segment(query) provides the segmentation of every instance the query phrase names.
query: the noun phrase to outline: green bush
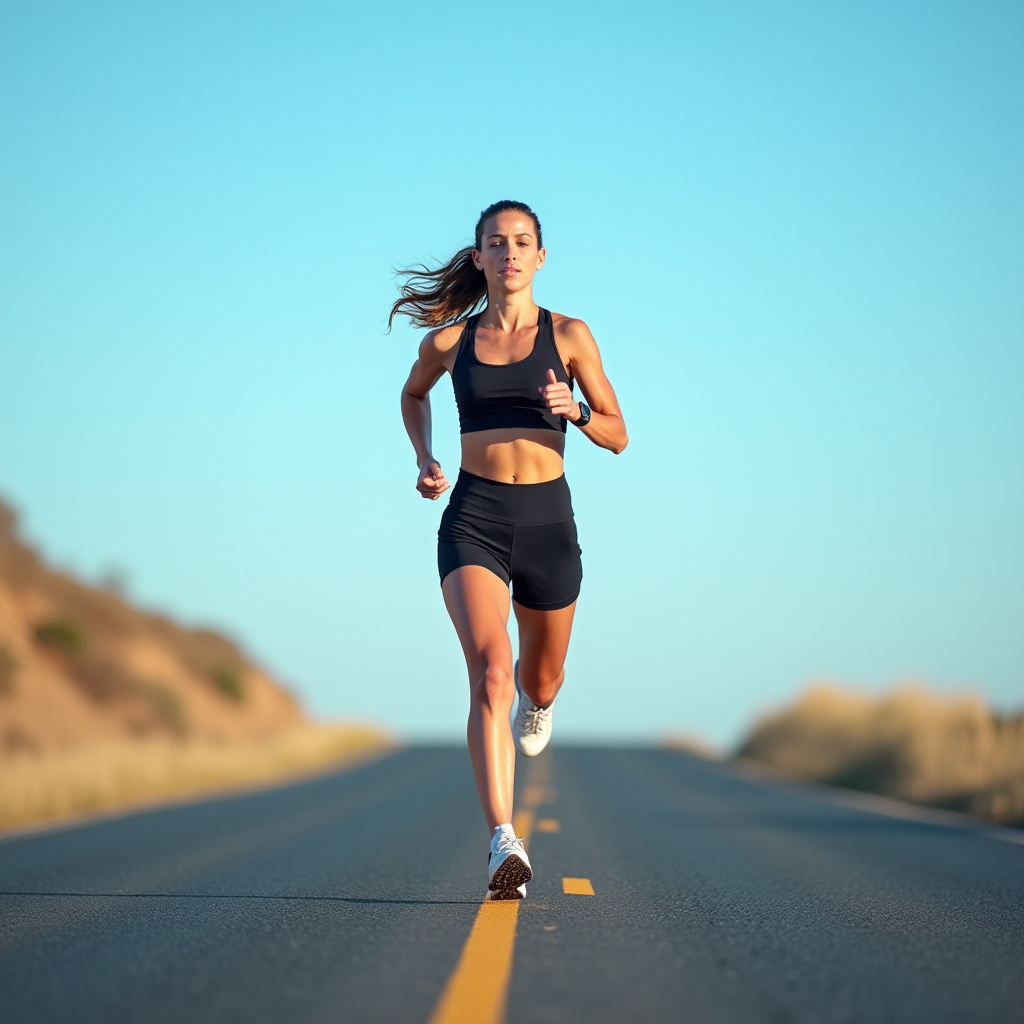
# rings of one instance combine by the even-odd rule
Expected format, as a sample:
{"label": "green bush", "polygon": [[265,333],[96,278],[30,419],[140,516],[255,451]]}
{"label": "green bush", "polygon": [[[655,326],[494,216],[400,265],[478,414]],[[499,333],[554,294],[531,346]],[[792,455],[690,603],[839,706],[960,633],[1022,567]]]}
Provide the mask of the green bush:
{"label": "green bush", "polygon": [[14,692],[14,682],[18,665],[17,661],[6,645],[0,644],[0,696],[5,696]]}
{"label": "green bush", "polygon": [[63,654],[71,655],[79,653],[85,645],[85,637],[79,626],[71,620],[64,618],[56,618],[51,620],[37,624],[34,629],[35,638],[40,645]]}
{"label": "green bush", "polygon": [[221,667],[214,670],[211,674],[211,679],[218,690],[222,695],[235,702],[240,703],[245,699],[245,690],[243,678],[239,670],[229,667]]}

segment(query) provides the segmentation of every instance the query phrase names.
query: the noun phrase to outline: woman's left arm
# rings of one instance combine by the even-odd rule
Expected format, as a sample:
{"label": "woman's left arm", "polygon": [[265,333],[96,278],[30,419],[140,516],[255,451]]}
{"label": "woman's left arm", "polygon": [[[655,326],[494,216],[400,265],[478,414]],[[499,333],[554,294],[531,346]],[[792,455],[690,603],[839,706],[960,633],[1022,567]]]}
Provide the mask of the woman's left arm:
{"label": "woman's left arm", "polygon": [[[571,375],[579,384],[584,397],[591,409],[591,420],[581,430],[592,442],[617,454],[624,450],[629,441],[623,417],[611,384],[605,374],[597,344],[584,321],[566,317],[557,322],[556,329],[560,350],[568,353]],[[572,400],[572,394],[567,384],[557,381],[553,370],[548,370],[548,385],[539,389],[544,397],[551,412],[561,415],[574,424],[580,419],[579,403]]]}

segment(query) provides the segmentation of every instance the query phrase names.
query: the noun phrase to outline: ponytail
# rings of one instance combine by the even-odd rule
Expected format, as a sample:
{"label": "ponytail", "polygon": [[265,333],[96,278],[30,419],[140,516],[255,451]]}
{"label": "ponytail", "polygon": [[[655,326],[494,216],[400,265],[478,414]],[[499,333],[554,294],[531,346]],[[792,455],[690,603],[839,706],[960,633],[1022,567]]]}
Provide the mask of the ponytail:
{"label": "ponytail", "polygon": [[[388,322],[389,332],[395,316],[400,312],[409,317],[413,325],[432,329],[452,324],[476,311],[487,297],[487,282],[483,271],[476,268],[472,259],[473,247],[465,247],[457,252],[448,262],[433,270],[422,264],[396,272],[406,280],[399,286],[401,296],[392,306]],[[497,213],[512,210],[531,216],[536,229],[538,249],[542,248],[541,226],[536,214],[526,204],[506,199],[493,204],[481,212],[475,231],[475,248],[479,251],[482,247],[482,233],[486,220]]]}
{"label": "ponytail", "polygon": [[483,271],[477,269],[472,260],[472,247],[462,248],[445,264],[433,270],[421,264],[398,272],[399,276],[407,278],[400,286],[401,297],[393,304],[388,321],[389,332],[395,315],[401,312],[408,316],[415,326],[429,328],[441,327],[455,322],[461,317],[475,311],[487,294],[487,284]]}

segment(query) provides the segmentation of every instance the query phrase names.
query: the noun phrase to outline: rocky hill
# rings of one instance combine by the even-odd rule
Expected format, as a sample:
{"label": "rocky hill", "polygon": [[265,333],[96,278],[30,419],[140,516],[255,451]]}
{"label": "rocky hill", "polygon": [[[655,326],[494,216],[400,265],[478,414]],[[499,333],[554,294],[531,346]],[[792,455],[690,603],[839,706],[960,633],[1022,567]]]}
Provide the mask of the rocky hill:
{"label": "rocky hill", "polygon": [[163,616],[140,610],[118,595],[86,584],[52,568],[18,535],[16,513],[0,501],[0,754],[45,753],[118,738],[171,737],[208,741],[260,740],[306,722],[295,698],[257,666],[230,639],[210,630],[187,628]]}

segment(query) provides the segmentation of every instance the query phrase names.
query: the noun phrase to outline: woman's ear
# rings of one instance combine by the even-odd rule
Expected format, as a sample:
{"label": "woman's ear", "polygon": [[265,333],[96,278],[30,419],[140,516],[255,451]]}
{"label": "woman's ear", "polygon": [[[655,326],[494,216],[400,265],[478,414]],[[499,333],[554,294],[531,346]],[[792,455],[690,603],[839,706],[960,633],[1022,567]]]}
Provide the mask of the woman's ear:
{"label": "woman's ear", "polygon": [[480,255],[477,249],[473,248],[471,251],[471,258],[476,269],[480,270],[484,269],[480,259]]}
{"label": "woman's ear", "polygon": [[546,254],[546,250],[542,248],[543,249],[538,250],[538,254],[536,266],[536,270],[542,268],[545,262]]}

